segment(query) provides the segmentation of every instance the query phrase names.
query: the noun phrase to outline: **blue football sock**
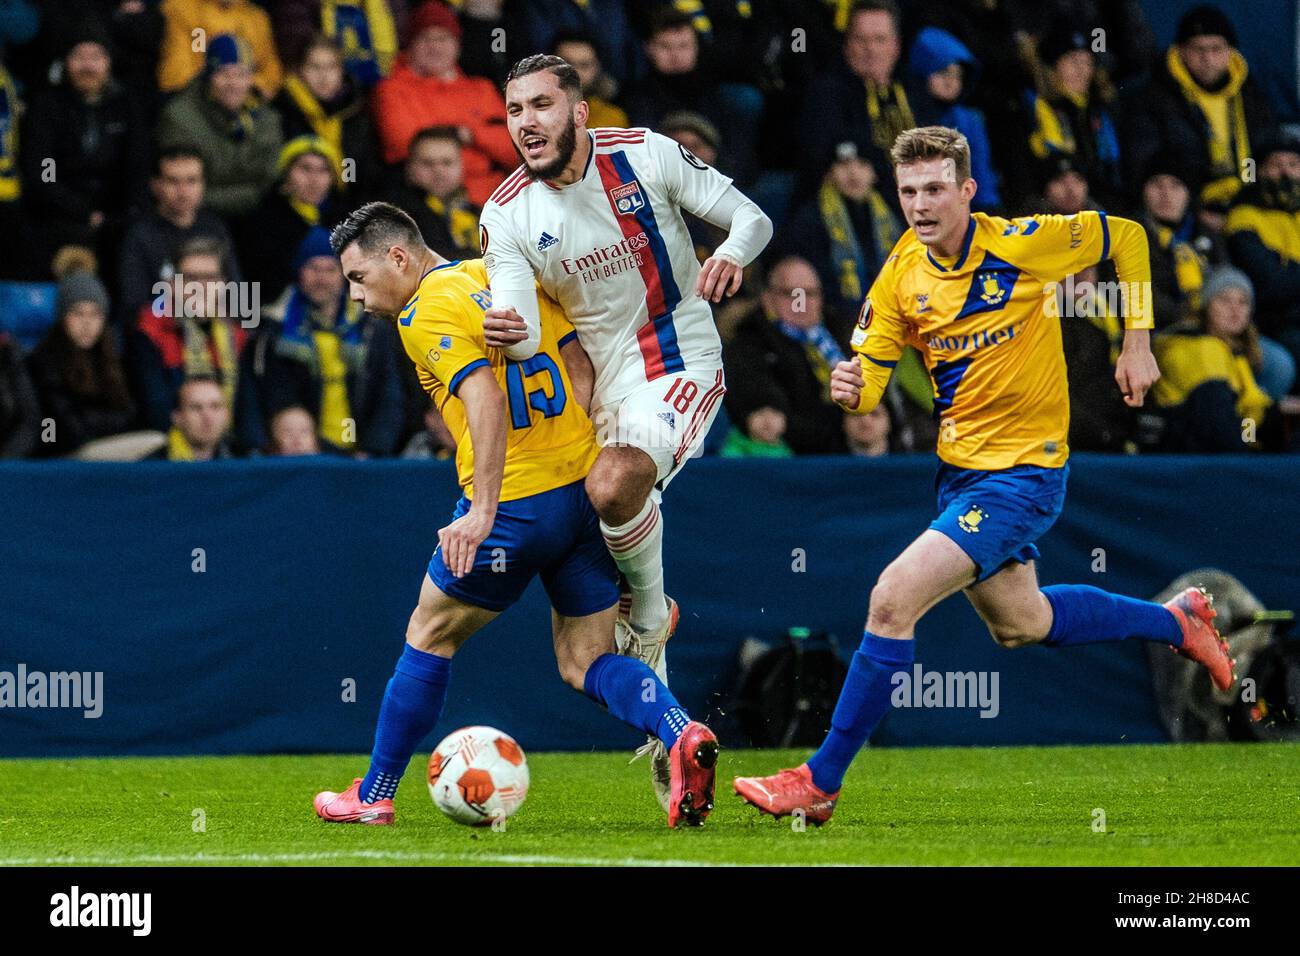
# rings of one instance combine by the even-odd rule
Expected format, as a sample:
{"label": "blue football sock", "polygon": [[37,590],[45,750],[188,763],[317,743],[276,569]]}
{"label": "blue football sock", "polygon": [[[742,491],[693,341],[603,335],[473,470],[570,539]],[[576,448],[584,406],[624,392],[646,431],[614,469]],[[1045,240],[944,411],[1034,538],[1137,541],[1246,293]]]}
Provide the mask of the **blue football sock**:
{"label": "blue football sock", "polygon": [[1182,631],[1174,615],[1161,604],[1111,593],[1089,585],[1053,585],[1041,589],[1053,608],[1053,621],[1050,631],[1042,643],[1048,646],[1069,646],[1134,638],[1179,646],[1183,643]]}
{"label": "blue football sock", "polygon": [[914,660],[914,639],[903,640],[880,637],[867,631],[854,657],[833,714],[832,728],[818,751],[807,761],[815,784],[828,794],[838,791],[849,766],[889,708],[893,673],[910,668]]}
{"label": "blue football sock", "polygon": [[658,737],[671,750],[690,719],[667,686],[662,683],[648,665],[637,659],[608,652],[595,660],[587,670],[584,680],[584,692],[592,699],[606,707],[610,713],[632,726]]}
{"label": "blue football sock", "polygon": [[372,802],[392,797],[418,745],[436,724],[445,700],[452,660],[406,645],[386,689],[377,724],[370,768],[360,787],[362,802]]}

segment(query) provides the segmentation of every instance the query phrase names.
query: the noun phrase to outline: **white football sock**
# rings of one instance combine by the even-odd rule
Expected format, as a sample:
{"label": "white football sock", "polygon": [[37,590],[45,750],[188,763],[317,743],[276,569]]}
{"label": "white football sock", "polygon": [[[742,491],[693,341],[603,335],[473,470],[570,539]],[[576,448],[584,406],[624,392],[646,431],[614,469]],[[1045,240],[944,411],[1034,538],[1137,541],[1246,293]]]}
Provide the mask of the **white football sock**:
{"label": "white football sock", "polygon": [[668,612],[664,593],[662,555],[662,522],[658,505],[648,498],[644,506],[633,519],[623,525],[612,527],[601,521],[602,531],[611,554],[633,592],[629,620],[633,628],[642,634],[653,632],[661,628],[667,620]]}

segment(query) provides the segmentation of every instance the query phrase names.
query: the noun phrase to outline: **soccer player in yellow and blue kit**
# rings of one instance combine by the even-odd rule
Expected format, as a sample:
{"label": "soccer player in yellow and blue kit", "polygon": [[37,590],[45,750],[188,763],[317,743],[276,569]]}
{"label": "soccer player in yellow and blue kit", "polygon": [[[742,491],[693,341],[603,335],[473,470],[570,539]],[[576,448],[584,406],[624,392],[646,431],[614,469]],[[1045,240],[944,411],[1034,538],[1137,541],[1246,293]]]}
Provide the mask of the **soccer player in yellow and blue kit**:
{"label": "soccer player in yellow and blue kit", "polygon": [[901,205],[910,228],[893,249],[864,302],[852,340],[855,356],[832,373],[832,396],[848,413],[865,414],[878,404],[906,344],[918,349],[932,378],[938,427],[937,519],[883,571],[872,592],[864,637],[852,663],[824,743],[804,765],[766,777],[735,779],[735,791],[761,810],[778,816],[799,812],[817,824],[830,818],[847,768],[889,707],[893,674],[914,664],[914,625],[930,607],[959,590],[965,593],[997,642],[1009,648],[1036,644],[1057,647],[1132,638],[1164,643],[1205,666],[1220,690],[1233,683],[1232,663],[1213,623],[1208,594],[1192,587],[1164,605],[1125,597],[1085,585],[1038,586],[1034,541],[1049,529],[1062,509],[1068,472],[1068,393],[1060,323],[1043,309],[1063,278],[1108,258],[1114,261],[1127,307],[1125,339],[1115,376],[1129,406],[1138,406],[1159,375],[1150,347],[1150,270],[1145,230],[1135,222],[1089,210],[1072,216],[1038,215],[1009,220],[969,211],[977,185],[971,177],[969,148],[962,134],[944,127],[925,127],[902,132],[891,149]]}
{"label": "soccer player in yellow and blue kit", "polygon": [[326,791],[315,797],[316,813],[328,822],[393,823],[393,794],[420,741],[433,729],[445,700],[453,654],[465,640],[517,600],[534,577],[540,576],[552,604],[554,645],[562,678],[626,722],[660,739],[669,751],[671,774],[668,826],[701,824],[711,808],[718,741],[704,724],[693,721],[647,663],[615,653],[619,581],[583,481],[599,450],[588,411],[595,371],[560,307],[541,294],[541,343],[534,357],[517,363],[484,343],[483,314],[492,304],[483,260],[448,262],[426,247],[414,222],[404,211],[385,203],[369,203],[354,212],[330,234],[355,300],[362,301],[366,311],[395,319],[405,349],[457,442],[456,464],[463,494],[428,566],[403,650],[382,702],[369,772],[341,793]]}

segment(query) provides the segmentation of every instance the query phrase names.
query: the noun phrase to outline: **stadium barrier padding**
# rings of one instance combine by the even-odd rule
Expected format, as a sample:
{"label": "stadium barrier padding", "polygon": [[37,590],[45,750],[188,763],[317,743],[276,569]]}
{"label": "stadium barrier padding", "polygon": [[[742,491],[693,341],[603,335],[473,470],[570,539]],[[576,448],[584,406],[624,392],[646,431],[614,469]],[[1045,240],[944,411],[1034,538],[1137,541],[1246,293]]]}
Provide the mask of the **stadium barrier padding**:
{"label": "stadium barrier padding", "polygon": [[[0,471],[0,672],[103,672],[103,715],[87,720],[80,709],[0,708],[0,756],[367,751],[377,710],[434,544],[458,494],[450,463],[293,459],[193,464],[4,463]],[[673,688],[693,713],[715,720],[734,677],[736,652],[744,636],[775,639],[792,625],[828,629],[848,655],[857,646],[871,586],[884,565],[926,526],[933,514],[933,456],[879,459],[697,460],[674,482],[665,500],[667,582],[684,613],[669,653]],[[1183,571],[1210,564],[1237,574],[1271,608],[1300,604],[1300,458],[1132,458],[1075,455],[1066,510],[1041,545],[1043,583],[1082,582],[1149,597]],[[937,606],[918,627],[919,659],[925,670],[997,672],[998,716],[982,719],[977,708],[894,709],[874,740],[885,745],[995,745],[1162,741],[1142,646],[1137,642],[1060,650],[998,648],[962,596]],[[554,664],[544,592],[535,581],[522,601],[469,642],[456,658],[448,706],[428,745],[459,725],[487,722],[517,736],[526,749],[629,748],[639,737],[560,682]]]}

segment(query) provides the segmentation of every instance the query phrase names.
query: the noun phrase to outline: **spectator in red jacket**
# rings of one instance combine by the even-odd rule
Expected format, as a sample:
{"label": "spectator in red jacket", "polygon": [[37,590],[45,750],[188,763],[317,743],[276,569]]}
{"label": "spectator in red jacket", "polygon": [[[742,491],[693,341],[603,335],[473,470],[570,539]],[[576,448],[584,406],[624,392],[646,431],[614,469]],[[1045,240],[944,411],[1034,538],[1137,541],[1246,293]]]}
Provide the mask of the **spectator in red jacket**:
{"label": "spectator in red jacket", "polygon": [[431,0],[414,12],[408,32],[409,40],[390,75],[377,85],[372,103],[385,163],[404,162],[414,134],[430,126],[451,125],[458,129],[467,194],[475,205],[482,206],[507,173],[520,163],[506,127],[504,101],[490,80],[466,76],[459,66],[461,27],[453,12],[442,3]]}
{"label": "spectator in red jacket", "polygon": [[239,368],[239,359],[247,334],[238,310],[241,290],[252,284],[230,282],[229,251],[212,237],[202,236],[186,240],[175,254],[176,272],[172,284],[149,305],[142,307],[135,329],[128,333],[126,343],[127,370],[145,423],[152,429],[166,431],[171,427],[182,383],[196,376],[208,377],[219,383],[225,395],[224,408],[232,408]]}

